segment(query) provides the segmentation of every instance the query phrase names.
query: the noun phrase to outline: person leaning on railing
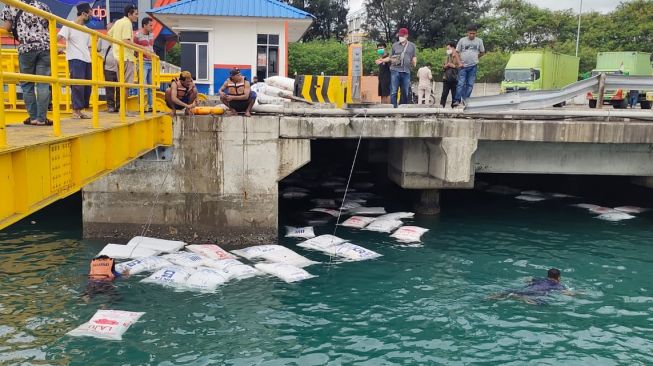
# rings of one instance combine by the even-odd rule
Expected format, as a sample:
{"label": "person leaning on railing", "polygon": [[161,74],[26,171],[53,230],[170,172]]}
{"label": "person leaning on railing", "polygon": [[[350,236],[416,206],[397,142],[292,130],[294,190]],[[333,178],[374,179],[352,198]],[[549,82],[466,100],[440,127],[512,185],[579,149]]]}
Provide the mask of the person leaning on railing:
{"label": "person leaning on railing", "polygon": [[[103,72],[105,81],[114,82],[118,82],[118,72],[119,70],[117,61],[113,53],[113,44],[105,39],[99,39],[97,49],[99,54],[103,61]],[[106,86],[105,89],[106,94],[107,110],[108,113],[117,113],[119,110],[120,102],[118,93],[120,89],[112,86]],[[113,25],[113,21],[107,24],[107,30],[111,29]]]}
{"label": "person leaning on railing", "polygon": [[[91,40],[91,34],[64,26],[59,30],[58,39],[66,41],[66,56],[69,66],[70,79],[80,79],[91,80],[92,76],[91,69],[91,56],[90,52]],[[82,109],[89,108],[91,89],[91,85],[72,85],[71,88],[73,113],[72,117],[79,119],[89,119],[92,118],[84,113]],[[91,6],[87,3],[82,3],[77,5],[77,17],[74,22],[84,27],[91,19]]]}
{"label": "person leaning on railing", "polygon": [[[13,7],[7,6],[2,11],[0,18],[3,22],[2,28],[11,33],[16,41],[20,42],[18,46],[19,68],[21,73],[37,75],[50,76],[51,72],[50,55],[50,36],[48,30],[48,21],[43,18]],[[50,86],[46,83],[38,83],[35,90],[34,82],[21,82],[22,94],[29,117],[22,123],[32,125],[53,125],[52,121],[47,118],[47,112],[51,97]],[[50,8],[45,4],[36,0],[32,0],[27,4],[50,13]]]}

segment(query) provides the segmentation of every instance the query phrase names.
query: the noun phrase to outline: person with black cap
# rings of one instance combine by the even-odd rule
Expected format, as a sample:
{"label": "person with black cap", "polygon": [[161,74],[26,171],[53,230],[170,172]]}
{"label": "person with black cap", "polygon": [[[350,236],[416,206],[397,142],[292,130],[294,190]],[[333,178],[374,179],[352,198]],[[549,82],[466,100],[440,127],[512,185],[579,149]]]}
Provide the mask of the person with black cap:
{"label": "person with black cap", "polygon": [[250,88],[250,84],[240,72],[239,68],[235,68],[230,71],[230,75],[220,88],[219,91],[220,100],[229,108],[228,115],[235,115],[242,112],[247,117],[251,116],[251,111],[256,99]]}
{"label": "person with black cap", "polygon": [[[91,71],[91,62],[90,47],[91,38],[89,33],[63,26],[59,32],[58,39],[66,41],[66,57],[69,67],[70,79],[79,79],[90,80],[92,76]],[[73,113],[72,118],[85,119],[91,118],[87,115],[82,110],[89,107],[89,103],[91,91],[91,86],[76,85],[72,85],[71,88]],[[77,10],[77,17],[74,22],[84,27],[91,19],[91,6],[87,3],[81,3],[76,6]]]}

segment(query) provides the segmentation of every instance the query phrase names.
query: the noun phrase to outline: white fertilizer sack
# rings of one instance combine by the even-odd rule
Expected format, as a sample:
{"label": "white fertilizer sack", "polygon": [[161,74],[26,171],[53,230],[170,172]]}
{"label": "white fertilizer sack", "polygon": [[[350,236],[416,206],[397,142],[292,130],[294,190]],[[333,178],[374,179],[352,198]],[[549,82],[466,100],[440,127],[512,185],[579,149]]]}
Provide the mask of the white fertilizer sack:
{"label": "white fertilizer sack", "polygon": [[615,221],[620,221],[635,218],[635,216],[622,212],[614,211],[616,212],[611,212],[602,214],[596,217],[597,218],[603,220],[617,222]]}
{"label": "white fertilizer sack", "polygon": [[339,211],[337,210],[326,208],[314,208],[308,211],[316,212],[320,212],[325,213],[334,217],[336,217],[339,215]]}
{"label": "white fertilizer sack", "polygon": [[378,253],[351,243],[344,243],[336,246],[330,249],[330,251],[333,255],[350,260],[354,261],[358,261],[374,259],[383,256]]}
{"label": "white fertilizer sack", "polygon": [[196,254],[215,260],[232,259],[236,258],[235,256],[223,249],[217,245],[211,244],[202,244],[200,245],[187,245],[186,249]]}
{"label": "white fertilizer sack", "polygon": [[395,213],[390,213],[380,216],[379,216],[375,219],[379,220],[398,220],[412,218],[414,217],[415,213],[411,212],[393,212]]}
{"label": "white fertilizer sack", "polygon": [[618,207],[613,208],[618,211],[632,214],[636,214],[645,212],[649,210],[650,209],[633,206],[622,206]]}
{"label": "white fertilizer sack", "polygon": [[165,267],[159,270],[150,276],[140,281],[146,283],[152,283],[161,285],[166,286],[179,287],[183,287],[193,271],[183,267],[177,266],[168,266],[170,267]]}
{"label": "white fertilizer sack", "polygon": [[122,273],[128,270],[130,275],[134,275],[143,272],[147,272],[154,271],[167,266],[171,266],[172,264],[164,258],[157,256],[152,256],[136,259],[126,262],[116,264],[115,268],[118,273]]}
{"label": "white fertilizer sack", "polygon": [[403,226],[397,230],[390,236],[397,239],[398,241],[403,242],[409,243],[414,242],[418,242],[421,240],[421,236],[430,230],[425,228],[414,226]]}
{"label": "white fertilizer sack", "polygon": [[519,200],[530,202],[537,202],[546,200],[546,198],[541,196],[527,195],[521,194],[523,195],[516,196],[515,198]]}
{"label": "white fertilizer sack", "polygon": [[286,226],[286,230],[287,232],[286,237],[295,238],[303,238],[305,239],[314,238],[315,236],[313,227],[305,227],[299,228],[290,226]]}
{"label": "white fertilizer sack", "polygon": [[187,278],[185,285],[190,289],[210,292],[215,290],[218,286],[227,282],[229,277],[223,272],[216,269],[204,267],[200,267]]}
{"label": "white fertilizer sack", "polygon": [[239,261],[235,259],[226,259],[224,260],[216,261],[212,261],[206,264],[210,267],[214,268],[223,274],[227,280],[238,279],[243,279],[256,276],[261,274],[261,272],[250,266],[246,265]]}
{"label": "white fertilizer sack", "polygon": [[288,283],[300,281],[312,278],[316,276],[309,273],[303,269],[294,266],[289,264],[281,263],[260,263],[255,265],[256,268],[261,271],[275,276],[279,278]]}
{"label": "white fertilizer sack", "polygon": [[311,249],[320,251],[324,251],[336,245],[341,244],[346,242],[346,240],[330,234],[326,234],[310,239],[298,244],[298,246],[308,249]]}
{"label": "white fertilizer sack", "polygon": [[144,248],[125,245],[117,244],[107,244],[97,256],[106,255],[112,258],[117,259],[127,259],[140,258],[159,255],[161,253],[155,250]]}
{"label": "white fertilizer sack", "polygon": [[265,79],[265,84],[279,88],[289,91],[293,91],[294,90],[294,86],[295,80],[291,78],[280,76],[272,76]]}
{"label": "white fertilizer sack", "polygon": [[114,310],[98,310],[90,320],[67,333],[67,335],[77,337],[88,336],[108,340],[122,340],[122,336],[129,328],[133,324],[145,313],[143,312],[134,312]]}
{"label": "white fertilizer sack", "polygon": [[180,252],[178,253],[168,254],[163,256],[163,258],[176,265],[188,268],[194,268],[202,266],[207,262],[207,259],[203,256],[194,253],[186,252]]}
{"label": "white fertilizer sack", "polygon": [[594,213],[601,214],[610,213],[614,213],[618,212],[617,210],[607,207],[602,207],[598,206],[600,207],[594,207],[589,209],[589,211]]}
{"label": "white fertilizer sack", "polygon": [[597,205],[584,203],[579,203],[581,204],[574,204],[570,206],[581,208],[588,209],[598,208],[602,206]]}
{"label": "white fertilizer sack", "polygon": [[357,208],[352,209],[348,212],[351,214],[358,215],[382,215],[387,213],[385,209],[382,207],[359,207]]}
{"label": "white fertilizer sack", "polygon": [[356,208],[362,207],[362,204],[357,202],[351,201],[346,201],[342,203],[341,208],[343,210],[350,210]]}
{"label": "white fertilizer sack", "polygon": [[257,92],[257,97],[255,101],[257,103],[261,105],[268,105],[272,104],[277,105],[282,105],[287,100],[284,98],[275,96],[271,96],[266,94]]}
{"label": "white fertilizer sack", "polygon": [[278,245],[262,245],[258,246],[254,246],[238,250],[233,250],[232,253],[250,260],[262,260],[274,263],[281,263],[290,264],[299,267],[304,267],[318,263],[310,260],[285,247]]}
{"label": "white fertilizer sack", "polygon": [[155,250],[161,253],[171,253],[176,252],[182,249],[187,243],[180,241],[176,241],[166,240],[148,237],[137,236],[130,240],[127,244],[129,246],[136,246],[140,248],[145,248]]}
{"label": "white fertilizer sack", "polygon": [[394,230],[402,226],[403,222],[399,220],[375,220],[364,228],[362,229],[365,230],[379,232],[389,233]]}
{"label": "white fertilizer sack", "polygon": [[370,223],[376,219],[372,217],[358,216],[353,216],[351,217],[340,224],[341,226],[354,228],[361,229],[368,225]]}

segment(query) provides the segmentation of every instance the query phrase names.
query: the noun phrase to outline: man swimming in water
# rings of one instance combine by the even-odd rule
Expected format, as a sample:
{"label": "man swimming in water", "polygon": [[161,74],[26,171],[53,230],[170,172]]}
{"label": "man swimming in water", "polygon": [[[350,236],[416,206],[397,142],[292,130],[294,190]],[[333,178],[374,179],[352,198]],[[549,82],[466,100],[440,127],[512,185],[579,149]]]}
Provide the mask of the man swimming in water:
{"label": "man swimming in water", "polygon": [[115,260],[105,255],[101,255],[91,260],[90,268],[90,272],[88,276],[88,283],[86,289],[82,295],[82,298],[87,301],[93,296],[99,294],[107,294],[110,298],[115,299],[119,298],[114,286],[113,281],[118,278],[129,276],[129,271],[127,270],[122,273],[117,272],[115,268]]}
{"label": "man swimming in water", "polygon": [[531,279],[528,285],[521,289],[507,291],[489,296],[488,298],[492,300],[514,299],[523,301],[529,304],[534,304],[541,305],[546,303],[542,298],[554,292],[560,293],[571,296],[575,295],[565,287],[560,281],[561,274],[560,269],[552,268],[547,271],[547,278],[535,278]]}

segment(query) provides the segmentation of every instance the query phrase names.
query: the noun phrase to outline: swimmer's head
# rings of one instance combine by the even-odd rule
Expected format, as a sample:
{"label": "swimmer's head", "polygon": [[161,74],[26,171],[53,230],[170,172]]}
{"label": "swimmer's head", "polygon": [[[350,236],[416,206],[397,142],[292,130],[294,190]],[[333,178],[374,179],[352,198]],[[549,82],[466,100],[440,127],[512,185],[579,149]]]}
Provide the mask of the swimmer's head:
{"label": "swimmer's head", "polygon": [[550,268],[547,273],[547,277],[550,279],[553,279],[559,282],[561,274],[560,270],[555,268]]}

